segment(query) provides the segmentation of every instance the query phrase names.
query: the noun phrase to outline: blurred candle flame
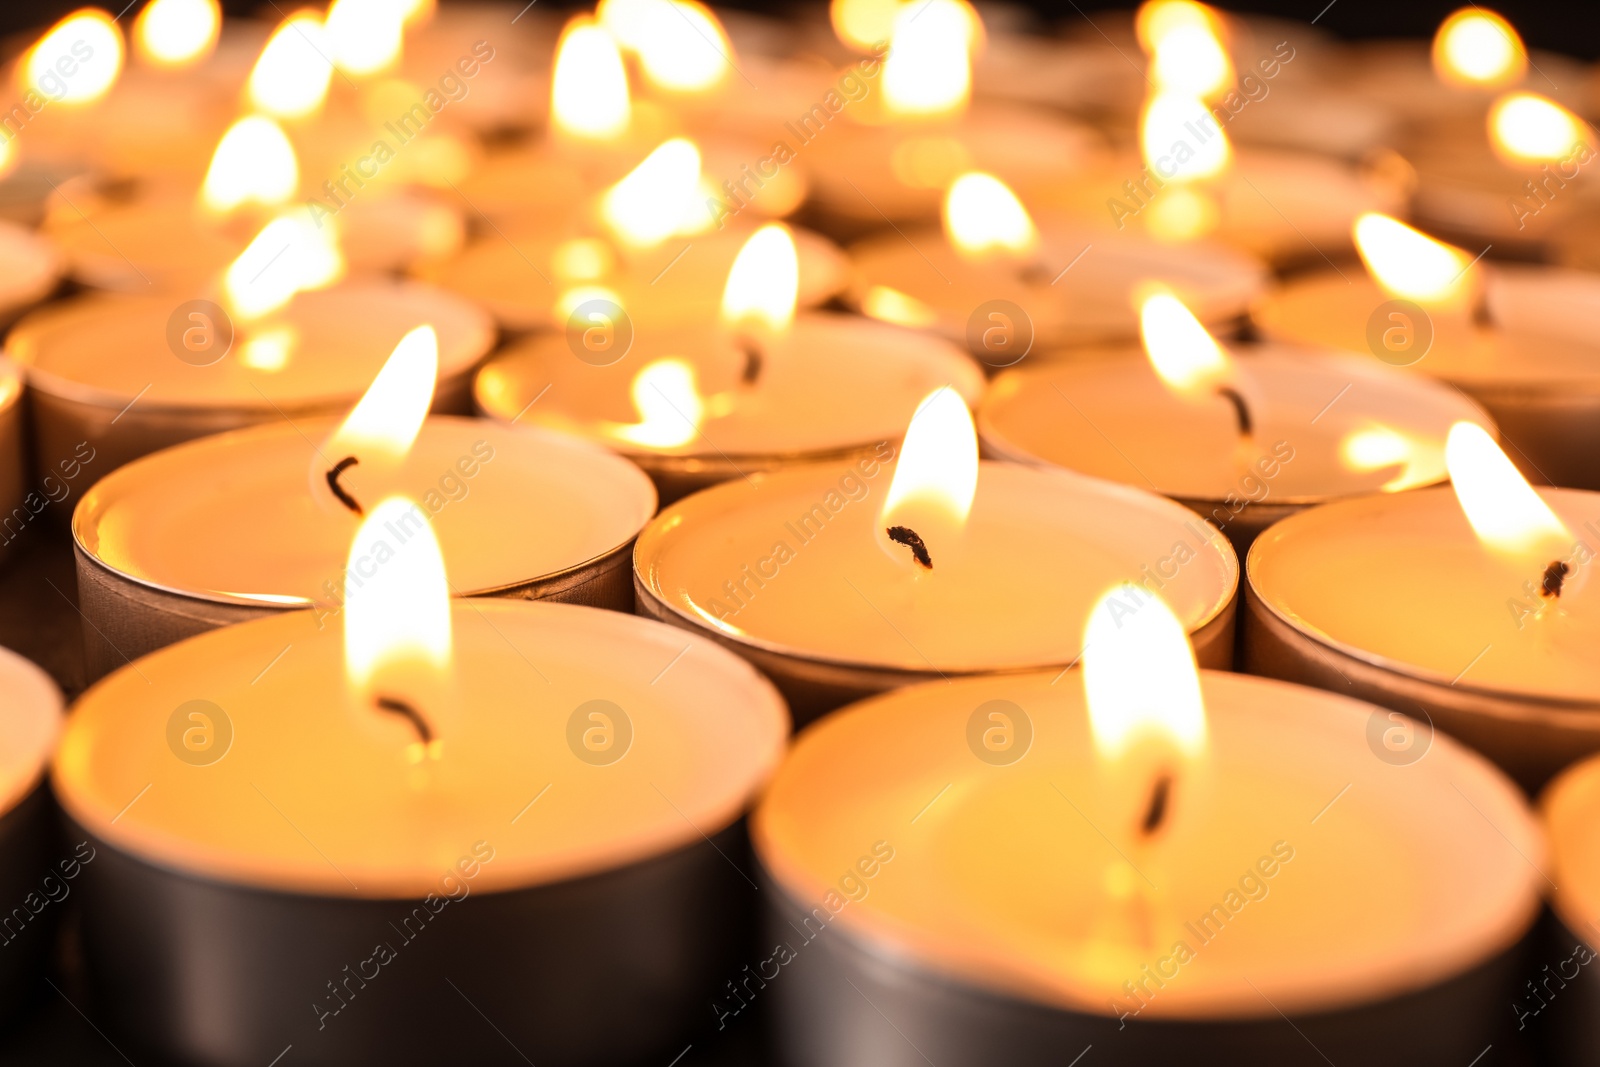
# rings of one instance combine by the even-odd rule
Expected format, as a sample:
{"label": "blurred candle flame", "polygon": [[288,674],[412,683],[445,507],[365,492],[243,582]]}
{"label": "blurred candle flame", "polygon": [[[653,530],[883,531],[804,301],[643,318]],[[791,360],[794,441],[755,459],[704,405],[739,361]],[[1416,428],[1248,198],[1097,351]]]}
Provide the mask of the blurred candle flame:
{"label": "blurred candle flame", "polygon": [[932,117],[956,114],[965,108],[971,95],[971,56],[981,26],[971,8],[958,0],[921,0],[914,4],[902,4],[895,19],[890,48],[883,65],[883,89],[889,113],[901,116]]}
{"label": "blurred candle flame", "polygon": [[637,54],[643,74],[656,87],[674,92],[702,92],[712,89],[727,78],[734,61],[732,46],[720,22],[711,10],[695,0],[647,0],[635,6],[641,23],[630,36],[630,46]]}
{"label": "blurred candle flame", "polygon": [[1211,98],[1225,91],[1234,81],[1234,68],[1222,36],[1222,23],[1216,13],[1206,5],[1186,0],[1150,0],[1137,11],[1135,26],[1141,45],[1150,58],[1149,75],[1160,90],[1201,98]]}
{"label": "blurred candle flame", "polygon": [[1422,484],[1432,478],[1438,455],[1438,446],[1425,446],[1411,437],[1387,426],[1375,425],[1353,430],[1342,439],[1339,446],[1339,459],[1349,470],[1365,472],[1398,467],[1398,473],[1379,488],[1383,492],[1396,492]]}
{"label": "blurred candle flame", "polygon": [[724,325],[732,329],[754,327],[758,333],[770,336],[785,333],[793,322],[799,290],[799,260],[793,237],[787,227],[779,223],[763,225],[742,246],[729,272],[722,297],[721,314]]}
{"label": "blurred candle flame", "polygon": [[354,76],[369,76],[388,70],[397,64],[402,53],[405,5],[392,0],[332,0],[324,25],[332,62],[341,70]]}
{"label": "blurred candle flame", "polygon": [[1433,303],[1448,303],[1460,298],[1471,288],[1467,269],[1472,261],[1463,251],[1428,236],[1415,229],[1388,216],[1369,212],[1357,217],[1353,229],[1356,247],[1368,270],[1383,288],[1393,296]]}
{"label": "blurred candle flame", "polygon": [[319,469],[346,456],[356,456],[360,462],[353,475],[372,485],[374,469],[387,476],[403,462],[424,424],[433,399],[439,370],[438,338],[432,325],[421,325],[409,331],[400,340],[364,394],[322,448],[314,464]]}
{"label": "blurred candle flame", "polygon": [[876,528],[878,546],[899,564],[911,564],[914,556],[905,544],[893,542],[885,532],[892,527],[907,527],[921,537],[936,572],[951,558],[957,558],[978,484],[979,454],[975,427],[965,401],[950,387],[941,387],[923,398],[906,431]]}
{"label": "blurred candle flame", "polygon": [[600,208],[605,221],[623,242],[640,247],[652,247],[679,231],[693,208],[700,175],[701,159],[698,148],[687,138],[673,138],[660,145],[632,171],[604,194]]}
{"label": "blurred candle flame", "polygon": [[253,67],[247,83],[247,95],[250,102],[257,109],[280,118],[295,118],[312,114],[322,106],[327,94],[333,69],[328,56],[330,49],[321,19],[313,11],[299,11],[289,16],[272,34]]}
{"label": "blurred candle flame", "polygon": [[896,18],[902,5],[902,0],[831,0],[829,8],[830,22],[839,40],[851,49],[861,52],[869,52],[876,46],[891,39]]}
{"label": "blurred candle flame", "polygon": [[1213,177],[1224,172],[1231,162],[1232,152],[1229,138],[1201,98],[1185,93],[1162,91],[1152,95],[1146,102],[1140,123],[1140,142],[1143,155],[1152,172],[1166,183],[1191,182]]}
{"label": "blurred candle flame", "polygon": [[1527,68],[1528,58],[1524,44],[1511,24],[1495,12],[1473,5],[1453,12],[1441,24],[1435,35],[1432,48],[1433,65],[1438,76],[1446,83],[1464,87],[1496,88],[1512,84],[1521,79]]}
{"label": "blurred candle flame", "polygon": [[589,16],[576,16],[567,23],[559,40],[552,76],[551,121],[561,133],[585,139],[605,140],[614,139],[626,131],[631,119],[631,108],[627,78],[621,55],[611,33]]}
{"label": "blurred candle flame", "polygon": [[1536,165],[1565,159],[1590,140],[1591,131],[1586,124],[1571,112],[1545,97],[1535,93],[1515,92],[1500,97],[1490,108],[1487,121],[1491,146],[1501,159],[1513,165]]}
{"label": "blurred candle flame", "polygon": [[271,220],[227,269],[222,282],[231,313],[247,322],[264,316],[284,306],[297,292],[324,287],[342,277],[344,264],[332,220],[325,220],[320,227],[299,210],[292,210]]}
{"label": "blurred candle flame", "polygon": [[269,206],[283,203],[295,193],[299,182],[298,164],[292,144],[277,123],[265,116],[251,115],[237,121],[225,132],[214,152],[201,189],[201,201],[212,211],[226,213],[248,202]]}
{"label": "blurred candle flame", "polygon": [[1152,367],[1166,386],[1178,395],[1191,399],[1211,395],[1214,390],[1234,378],[1234,368],[1225,351],[1187,307],[1175,295],[1157,290],[1145,297],[1140,305],[1140,325],[1142,342]]}
{"label": "blurred candle flame", "polygon": [[686,361],[675,357],[653,361],[640,370],[632,382],[631,399],[639,417],[639,423],[616,427],[616,436],[633,443],[653,447],[674,447],[688,443],[697,435],[704,415],[704,403],[698,390],[694,368]]}
{"label": "blurred candle flame", "polygon": [[1039,234],[1029,214],[1013,191],[1001,180],[990,174],[975,171],[963,174],[951,184],[943,203],[943,221],[948,238],[959,253],[968,258],[981,258],[996,252],[1024,258],[1039,249]]}
{"label": "blurred candle flame", "polygon": [[1541,567],[1554,559],[1565,559],[1575,542],[1570,532],[1484,429],[1473,423],[1459,422],[1452,426],[1446,442],[1446,462],[1458,501],[1479,540],[1495,553],[1531,567]]}
{"label": "blurred candle flame", "polygon": [[119,78],[124,58],[124,44],[121,30],[111,16],[97,8],[83,8],[65,17],[46,32],[27,52],[19,66],[23,88],[55,103],[74,106],[91,104],[105,95]]}
{"label": "blurred candle flame", "polygon": [[136,19],[133,34],[137,51],[146,63],[157,67],[178,68],[192,65],[208,57],[214,49],[220,33],[222,14],[217,0],[151,0]]}

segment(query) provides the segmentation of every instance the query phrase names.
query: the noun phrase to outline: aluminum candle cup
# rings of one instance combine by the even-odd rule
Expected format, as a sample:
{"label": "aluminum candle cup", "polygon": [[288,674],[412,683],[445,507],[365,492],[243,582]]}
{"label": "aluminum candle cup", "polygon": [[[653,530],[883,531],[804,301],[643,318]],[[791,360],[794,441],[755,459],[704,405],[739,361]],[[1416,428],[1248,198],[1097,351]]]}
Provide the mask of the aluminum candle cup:
{"label": "aluminum candle cup", "polygon": [[[1211,770],[1205,813],[1184,808],[1180,783],[1168,826],[1140,859],[1122,859],[1098,829],[1115,825],[1086,720],[1083,688],[1049,673],[921,685],[850,707],[801,735],[751,822],[780,976],[767,975],[781,1039],[799,1067],[919,1064],[926,1053],[942,1065],[1062,1065],[1089,1046],[1122,1062],[1441,1064],[1467,1062],[1510,1029],[1504,1004],[1521,972],[1515,949],[1540,912],[1542,833],[1515,788],[1481,758],[1441,737],[1426,761],[1400,767],[1373,756],[1369,725],[1382,711],[1342,697],[1241,675],[1201,672]],[[1009,760],[976,738],[999,706],[1017,731]],[[1151,880],[1126,882],[1109,877],[1131,862]],[[1145,943],[1125,913],[1144,900]]]}
{"label": "aluminum candle cup", "polygon": [[1066,472],[998,463],[981,463],[976,496],[962,538],[960,562],[941,572],[939,558],[926,576],[881,551],[876,539],[880,512],[894,472],[887,446],[878,456],[787,468],[720,485],[667,506],[641,533],[634,552],[639,612],[715,638],[756,664],[780,686],[800,723],[855,699],[930,678],[1068,668],[1082,652],[1082,622],[1096,596],[1120,580],[1142,582],[1173,605],[1206,665],[1227,666],[1232,662],[1237,559],[1224,537],[1189,510],[1145,492]]}
{"label": "aluminum candle cup", "polygon": [[[1342,497],[1435,484],[1447,480],[1443,446],[1452,423],[1471,420],[1493,431],[1493,425],[1478,406],[1447,386],[1398,372],[1353,355],[1279,345],[1234,350],[1242,390],[1251,396],[1252,434],[1241,439],[1236,409],[1220,395],[1190,401],[1164,385],[1142,352],[1125,351],[1004,371],[992,382],[978,413],[980,441],[993,458],[1054,465],[1162,493],[1202,514],[1227,535],[1241,554],[1265,527],[1306,507]],[[1362,446],[1374,455],[1350,455]]]}
{"label": "aluminum candle cup", "polygon": [[61,909],[57,905],[71,892],[67,884],[79,871],[70,849],[57,856],[57,812],[44,777],[63,722],[62,697],[53,681],[37,666],[11,650],[0,648],[0,682],[8,696],[0,712],[0,892],[4,910],[0,921],[0,967],[0,1016],[7,1016],[30,1001],[53,947],[53,932]]}
{"label": "aluminum candle cup", "polygon": [[[948,384],[971,405],[982,394],[982,374],[967,356],[949,342],[860,317],[820,312],[800,315],[782,337],[762,348],[758,363],[724,330],[704,329],[640,331],[620,356],[621,341],[594,352],[584,346],[585,331],[527,339],[498,354],[477,376],[475,397],[479,410],[497,421],[537,425],[583,436],[629,456],[653,477],[664,503],[711,484],[789,465],[831,458],[872,456],[883,442],[898,440],[919,403],[932,390]],[[651,367],[667,359],[681,361],[693,371],[688,389],[650,385]],[[702,410],[697,421],[689,411],[694,405]]]}
{"label": "aluminum candle cup", "polygon": [[77,703],[53,771],[67,816],[99,853],[81,881],[87,971],[109,1031],[161,1060],[260,1067],[292,1045],[297,1061],[325,1065],[438,1061],[463,1053],[485,1063],[611,1063],[669,1059],[696,1028],[748,935],[741,922],[756,894],[728,858],[740,855],[741,815],[780,759],[789,724],[780,698],[748,665],[711,644],[628,615],[557,604],[453,602],[455,713],[438,725],[436,756],[410,761],[420,743],[407,719],[355,703],[346,693],[339,628],[319,629],[312,612],[293,612],[216,631],[162,650],[102,680]]}
{"label": "aluminum candle cup", "polygon": [[8,334],[5,353],[23,367],[34,417],[35,446],[45,468],[86,442],[96,451],[90,481],[140,456],[196,437],[286,417],[292,419],[346,410],[364,391],[399,339],[416,325],[433,324],[439,339],[440,379],[435,394],[435,411],[466,413],[471,371],[496,340],[495,326],[484,312],[454,296],[416,283],[369,280],[298,294],[284,310],[258,324],[233,323],[217,304],[164,297],[86,297],[46,308],[27,316]]}
{"label": "aluminum candle cup", "polygon": [[[337,620],[350,581],[359,587],[362,575],[346,576],[346,558],[359,518],[341,509],[324,510],[309,492],[309,474],[336,420],[265,425],[194,441],[142,458],[102,479],[78,503],[73,523],[89,676],[97,678],[128,661],[207,629],[312,605],[321,620]],[[631,548],[634,536],[655,511],[656,495],[650,480],[631,463],[585,443],[541,430],[450,417],[429,418],[390,488],[420,502],[438,536],[456,594],[554,600],[632,612]]]}
{"label": "aluminum candle cup", "polygon": [[[639,327],[686,328],[717,320],[724,283],[739,251],[755,228],[740,226],[708,234],[669,240],[656,248],[619,253],[600,240],[548,229],[518,230],[484,235],[458,257],[419,272],[424,279],[486,306],[504,327],[515,330],[584,328],[591,324],[584,305],[599,300],[598,308],[621,306],[629,323]],[[792,231],[799,260],[798,306],[805,309],[822,305],[845,287],[850,266],[841,250],[828,239],[804,229]]]}
{"label": "aluminum candle cup", "polygon": [[1017,337],[1006,357],[1011,363],[1031,349],[1020,343],[1026,339],[1034,349],[1122,342],[1138,339],[1138,314],[1131,295],[1140,283],[1157,282],[1167,285],[1213,333],[1227,334],[1266,288],[1268,274],[1259,260],[1235,250],[1206,240],[1176,247],[1128,232],[1109,234],[1100,226],[1039,217],[1040,251],[1027,263],[963,258],[939,231],[931,229],[868,239],[850,249],[858,271],[855,298],[866,302],[874,287],[885,287],[909,296],[925,308],[929,325],[953,337],[963,338],[980,358],[993,358],[985,349],[985,331],[1004,327]]}
{"label": "aluminum candle cup", "polygon": [[1600,489],[1600,346],[1595,343],[1592,301],[1600,300],[1600,281],[1583,271],[1494,263],[1485,288],[1490,326],[1476,324],[1468,310],[1427,309],[1411,302],[1391,299],[1375,282],[1352,272],[1309,275],[1290,282],[1257,304],[1253,317],[1267,338],[1355,351],[1373,351],[1383,360],[1456,386],[1481,404],[1495,420],[1511,459],[1534,482]]}
{"label": "aluminum candle cup", "polygon": [[1553,893],[1551,930],[1541,970],[1528,969],[1532,979],[1512,1003],[1520,1026],[1538,1030],[1549,1062],[1565,1066],[1592,1062],[1600,1052],[1600,1031],[1594,1024],[1600,1004],[1600,991],[1591,966],[1597,955],[1593,947],[1600,938],[1600,854],[1595,847],[1593,828],[1600,813],[1600,760],[1589,759],[1564,771],[1541,796],[1540,807],[1551,850],[1551,877],[1557,888]]}
{"label": "aluminum candle cup", "polygon": [[[1541,606],[1538,588],[1524,587],[1518,569],[1498,566],[1478,540],[1450,487],[1351,499],[1310,510],[1278,523],[1257,539],[1248,556],[1243,652],[1245,670],[1347,693],[1420,719],[1482,751],[1531,791],[1573,760],[1600,748],[1600,664],[1593,655],[1593,589],[1582,586],[1600,538],[1600,494],[1556,488],[1538,491],[1575,537],[1572,582],[1547,617],[1519,615],[1520,607]],[[1407,735],[1395,759],[1419,759],[1433,731]]]}

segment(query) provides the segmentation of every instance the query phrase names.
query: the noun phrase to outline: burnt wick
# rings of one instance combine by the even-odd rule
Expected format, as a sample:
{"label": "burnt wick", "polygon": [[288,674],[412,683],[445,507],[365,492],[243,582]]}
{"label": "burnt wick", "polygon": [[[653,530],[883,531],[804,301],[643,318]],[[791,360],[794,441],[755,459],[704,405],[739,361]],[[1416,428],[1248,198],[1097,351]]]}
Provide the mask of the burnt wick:
{"label": "burnt wick", "polygon": [[898,525],[889,527],[886,532],[891,541],[908,547],[915,561],[923,567],[932,570],[931,557],[924,541],[915,531],[908,527]]}
{"label": "burnt wick", "polygon": [[1217,389],[1217,395],[1228,401],[1234,408],[1240,437],[1250,437],[1253,432],[1253,420],[1249,407],[1241,394],[1231,387],[1224,386]]}
{"label": "burnt wick", "polygon": [[762,374],[764,360],[760,348],[752,342],[744,341],[739,344],[745,359],[741,379],[742,383],[746,385],[754,385]]}
{"label": "burnt wick", "polygon": [[1173,780],[1169,774],[1162,774],[1153,783],[1143,819],[1140,825],[1140,835],[1147,838],[1157,833],[1165,822],[1170,803]]}
{"label": "burnt wick", "polygon": [[1558,560],[1550,563],[1543,573],[1541,588],[1541,594],[1548,598],[1555,598],[1561,595],[1565,581],[1572,569],[1566,562]]}
{"label": "burnt wick", "polygon": [[347,456],[336,463],[326,474],[326,480],[330,490],[344,506],[358,516],[365,515],[361,505],[340,485],[339,479],[343,472],[360,462],[356,456]]}
{"label": "burnt wick", "polygon": [[408,720],[415,729],[423,745],[431,744],[434,738],[431,728],[414,706],[400,699],[379,695],[375,701],[376,706],[381,710],[398,715]]}

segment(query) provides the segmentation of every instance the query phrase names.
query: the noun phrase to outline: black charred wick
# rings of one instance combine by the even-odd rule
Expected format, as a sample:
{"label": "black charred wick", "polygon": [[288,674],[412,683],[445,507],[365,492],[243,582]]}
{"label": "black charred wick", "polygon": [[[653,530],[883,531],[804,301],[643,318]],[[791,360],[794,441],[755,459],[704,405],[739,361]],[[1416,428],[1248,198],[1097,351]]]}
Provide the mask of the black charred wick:
{"label": "black charred wick", "polygon": [[1047,286],[1053,283],[1052,272],[1046,264],[1038,260],[1033,260],[1019,269],[1019,279],[1026,284],[1032,286]]}
{"label": "black charred wick", "polygon": [[1141,835],[1148,838],[1155,835],[1165,822],[1169,805],[1173,781],[1169,774],[1161,774],[1153,784],[1145,813],[1140,826]]}
{"label": "black charred wick", "polygon": [[1544,572],[1541,585],[1541,594],[1548,598],[1555,598],[1561,595],[1564,583],[1571,570],[1570,566],[1565,561],[1557,561],[1551,562]]}
{"label": "black charred wick", "polygon": [[330,490],[342,504],[355,514],[360,516],[365,513],[359,503],[341,486],[339,479],[343,472],[349,468],[358,464],[359,460],[354,456],[347,456],[337,462],[326,474],[326,480]]}
{"label": "black charred wick", "polygon": [[1235,412],[1239,432],[1241,437],[1250,437],[1253,432],[1253,419],[1249,408],[1242,395],[1236,390],[1231,387],[1224,386],[1217,389],[1217,395],[1229,401]]}
{"label": "black charred wick", "polygon": [[415,729],[421,742],[426,746],[433,741],[434,735],[428,723],[412,705],[400,699],[379,695],[375,702],[378,709],[398,715],[408,720]]}
{"label": "black charred wick", "polygon": [[754,385],[761,375],[763,368],[763,356],[759,346],[749,341],[740,341],[740,347],[745,359],[741,380],[746,385]]}
{"label": "black charred wick", "polygon": [[888,528],[886,532],[890,540],[896,543],[904,545],[909,548],[915,561],[924,568],[932,570],[931,557],[923,539],[912,528],[897,525]]}

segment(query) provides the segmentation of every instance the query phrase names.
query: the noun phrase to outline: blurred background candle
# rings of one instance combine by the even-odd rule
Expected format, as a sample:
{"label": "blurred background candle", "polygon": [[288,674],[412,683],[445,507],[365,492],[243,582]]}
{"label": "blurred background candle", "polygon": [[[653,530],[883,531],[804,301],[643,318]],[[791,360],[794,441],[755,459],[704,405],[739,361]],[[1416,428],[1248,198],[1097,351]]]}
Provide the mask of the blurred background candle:
{"label": "blurred background candle", "polygon": [[1542,794],[1539,806],[1550,845],[1553,917],[1544,947],[1552,962],[1546,963],[1513,1003],[1513,1011],[1524,1025],[1538,1020],[1542,1048],[1551,1063],[1565,1066],[1583,1063],[1600,1051],[1600,1040],[1591,1024],[1597,1000],[1594,983],[1579,979],[1596,956],[1593,946],[1600,940],[1600,857],[1592,830],[1600,810],[1600,759],[1591,758],[1566,769]]}

